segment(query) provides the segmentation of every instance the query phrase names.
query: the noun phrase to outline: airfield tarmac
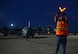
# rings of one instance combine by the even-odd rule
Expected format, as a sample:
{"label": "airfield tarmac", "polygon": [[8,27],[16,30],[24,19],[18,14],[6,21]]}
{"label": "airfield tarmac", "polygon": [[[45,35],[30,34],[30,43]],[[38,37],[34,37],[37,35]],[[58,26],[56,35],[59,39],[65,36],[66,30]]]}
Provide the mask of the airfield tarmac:
{"label": "airfield tarmac", "polygon": [[[54,50],[55,50],[56,42],[56,36],[54,35],[35,35],[35,37],[33,38],[30,37],[29,39],[23,38],[22,36],[18,36],[14,35],[15,36],[0,36],[0,54],[53,54]],[[68,35],[67,40],[67,45],[66,54],[78,54],[78,35]],[[59,53],[61,54],[61,48],[60,46]]]}

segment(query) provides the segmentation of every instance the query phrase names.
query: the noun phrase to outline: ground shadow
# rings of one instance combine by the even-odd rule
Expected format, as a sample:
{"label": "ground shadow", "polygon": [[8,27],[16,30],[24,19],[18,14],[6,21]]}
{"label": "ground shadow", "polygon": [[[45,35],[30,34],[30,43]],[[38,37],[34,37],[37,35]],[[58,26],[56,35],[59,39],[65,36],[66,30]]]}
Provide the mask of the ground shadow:
{"label": "ground shadow", "polygon": [[49,38],[47,37],[32,37],[35,38]]}

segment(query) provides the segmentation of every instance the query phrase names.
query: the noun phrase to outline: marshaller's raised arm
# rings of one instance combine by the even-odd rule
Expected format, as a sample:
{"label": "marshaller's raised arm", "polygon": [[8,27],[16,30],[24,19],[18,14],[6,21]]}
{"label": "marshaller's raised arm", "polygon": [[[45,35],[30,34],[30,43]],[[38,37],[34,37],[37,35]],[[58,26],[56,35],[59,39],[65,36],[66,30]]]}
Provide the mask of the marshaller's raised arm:
{"label": "marshaller's raised arm", "polygon": [[66,21],[68,22],[68,18],[65,14],[64,16]]}
{"label": "marshaller's raised arm", "polygon": [[57,17],[58,15],[57,13],[54,17],[54,22],[58,21],[57,20]]}

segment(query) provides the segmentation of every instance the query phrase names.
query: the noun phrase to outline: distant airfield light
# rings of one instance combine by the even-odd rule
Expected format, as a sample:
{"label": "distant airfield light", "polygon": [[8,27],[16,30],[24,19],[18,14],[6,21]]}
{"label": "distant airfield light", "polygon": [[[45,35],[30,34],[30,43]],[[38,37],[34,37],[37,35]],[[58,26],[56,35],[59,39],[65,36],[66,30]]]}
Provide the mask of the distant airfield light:
{"label": "distant airfield light", "polygon": [[59,7],[60,12],[64,12],[66,9],[66,7],[62,8],[63,7]]}
{"label": "distant airfield light", "polygon": [[15,25],[11,24],[12,27]]}

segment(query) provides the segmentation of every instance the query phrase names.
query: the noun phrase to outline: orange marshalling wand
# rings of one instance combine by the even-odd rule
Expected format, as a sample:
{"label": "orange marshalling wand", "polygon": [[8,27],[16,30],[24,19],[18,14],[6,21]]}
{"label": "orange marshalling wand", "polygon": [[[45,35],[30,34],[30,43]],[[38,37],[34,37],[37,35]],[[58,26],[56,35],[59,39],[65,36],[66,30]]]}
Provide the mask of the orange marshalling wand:
{"label": "orange marshalling wand", "polygon": [[60,12],[64,12],[66,9],[66,7],[63,8],[59,7]]}

